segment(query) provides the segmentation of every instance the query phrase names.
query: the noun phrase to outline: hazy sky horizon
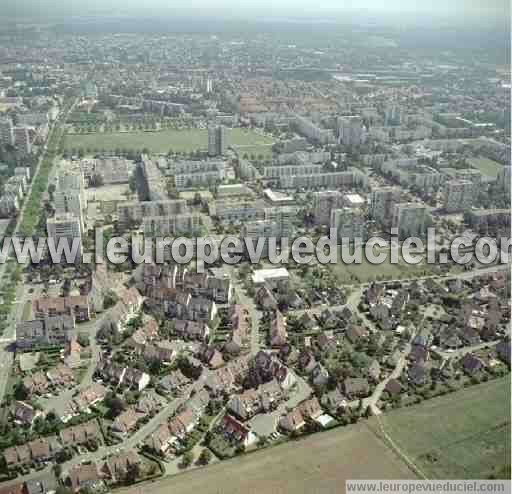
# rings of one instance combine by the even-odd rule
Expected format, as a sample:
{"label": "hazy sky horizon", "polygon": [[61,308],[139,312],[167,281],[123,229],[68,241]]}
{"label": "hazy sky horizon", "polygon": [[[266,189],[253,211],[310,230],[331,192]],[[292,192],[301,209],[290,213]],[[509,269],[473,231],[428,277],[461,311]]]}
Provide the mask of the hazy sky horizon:
{"label": "hazy sky horizon", "polygon": [[498,23],[503,25],[510,24],[510,2],[506,0],[432,0],[428,1],[414,0],[254,0],[239,1],[235,0],[188,0],[184,2],[170,2],[163,0],[85,0],[4,0],[2,8],[4,15],[12,17],[66,17],[73,16],[114,14],[176,17],[185,15],[203,17],[209,16],[254,19],[264,17],[331,17],[343,20],[344,15],[357,16],[381,17],[387,20],[414,20],[421,21],[427,18],[452,18],[456,23],[487,24]]}

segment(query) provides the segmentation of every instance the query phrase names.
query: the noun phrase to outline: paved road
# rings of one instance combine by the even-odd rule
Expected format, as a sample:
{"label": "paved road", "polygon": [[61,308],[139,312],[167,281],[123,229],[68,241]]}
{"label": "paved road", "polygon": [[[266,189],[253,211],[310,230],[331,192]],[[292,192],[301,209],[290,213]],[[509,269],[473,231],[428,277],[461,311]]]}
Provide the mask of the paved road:
{"label": "paved road", "polygon": [[101,349],[96,340],[96,334],[101,327],[102,323],[110,314],[110,310],[107,310],[98,317],[90,321],[78,325],[77,330],[82,333],[88,333],[90,344],[91,358],[87,370],[80,383],[69,389],[62,391],[56,396],[49,398],[40,398],[38,401],[45,411],[55,410],[59,414],[63,413],[67,408],[71,401],[74,394],[78,391],[86,388],[92,384],[93,380],[92,378],[101,356]]}
{"label": "paved road", "polygon": [[102,446],[95,452],[77,456],[62,465],[63,469],[63,474],[73,466],[81,463],[85,461],[99,461],[106,456],[112,454],[121,449],[127,449],[134,448],[163,423],[175,414],[179,407],[183,405],[188,401],[190,393],[193,389],[197,392],[203,389],[206,380],[210,372],[208,369],[204,369],[200,379],[191,384],[183,391],[183,395],[170,403],[133,434],[126,438],[121,444],[113,446]]}
{"label": "paved road", "polygon": [[[7,364],[0,367],[0,403],[4,402],[3,401],[9,374],[13,364],[13,356],[9,348],[12,342],[15,341],[15,323],[21,319],[23,308],[23,303],[15,303],[12,308],[7,329],[4,332],[0,345],[0,362]],[[19,214],[17,218],[15,227],[12,236],[15,237],[18,233],[24,218],[25,211],[31,195],[33,186],[40,171],[41,165],[46,155],[48,149],[47,146],[60,121],[65,121],[76,105],[76,100],[70,107],[63,119],[60,115],[49,129],[48,137],[46,142],[43,147],[43,151],[40,156],[32,179],[29,185],[29,188]],[[18,283],[16,290],[16,300],[21,302],[24,298],[24,283]],[[2,282],[7,268],[7,263],[0,264],[0,282]],[[11,255],[12,246],[7,254]]]}
{"label": "paved road", "polygon": [[295,374],[297,381],[294,389],[287,400],[280,404],[276,410],[270,413],[262,414],[258,414],[249,421],[252,430],[257,434],[264,436],[268,436],[276,431],[277,424],[281,416],[287,413],[287,411],[292,410],[300,403],[310,397],[312,393],[312,389],[306,380],[299,375]]}
{"label": "paved road", "polygon": [[364,324],[371,330],[375,332],[377,329],[374,322],[367,317],[365,313],[359,311],[358,307],[365,288],[365,286],[357,286],[351,287],[352,291],[346,300],[345,304],[335,305],[325,305],[325,304],[312,307],[308,309],[290,310],[289,314],[299,317],[305,313],[312,315],[319,315],[326,309],[333,311],[340,311],[347,307],[357,316],[362,319]]}
{"label": "paved road", "polygon": [[497,341],[486,342],[471,346],[464,347],[453,351],[434,350],[433,352],[440,356],[444,359],[448,359],[462,357],[467,354],[486,348],[495,347],[501,340],[495,340]]}
{"label": "paved road", "polygon": [[248,296],[244,291],[241,282],[238,280],[234,280],[234,287],[236,295],[238,301],[247,308],[251,322],[251,329],[250,342],[251,354],[255,355],[259,351],[261,346],[259,329],[260,325],[260,321],[262,317],[262,313],[257,308],[253,298]]}
{"label": "paved road", "polygon": [[[388,382],[392,379],[398,379],[401,375],[407,363],[407,359],[412,349],[412,342],[417,334],[419,333],[423,325],[424,319],[417,327],[416,331],[414,331],[401,353],[400,357],[393,371],[377,384],[372,394],[368,397],[363,399],[363,409],[370,407],[374,415],[379,415],[381,412],[377,405]],[[355,408],[359,406],[359,400],[354,400],[348,403],[351,408]]]}

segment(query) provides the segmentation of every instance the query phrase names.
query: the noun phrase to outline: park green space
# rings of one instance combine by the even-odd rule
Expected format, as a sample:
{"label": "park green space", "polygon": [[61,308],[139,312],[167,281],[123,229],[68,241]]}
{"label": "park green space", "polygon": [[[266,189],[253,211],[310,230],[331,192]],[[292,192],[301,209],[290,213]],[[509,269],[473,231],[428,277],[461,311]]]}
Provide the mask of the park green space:
{"label": "park green space", "polygon": [[477,169],[485,176],[489,178],[495,179],[502,167],[502,165],[491,159],[483,157],[475,157],[468,159],[468,161],[472,167]]}
{"label": "park green space", "polygon": [[[64,139],[64,148],[69,151],[81,149],[85,152],[106,151],[140,151],[145,148],[154,153],[183,152],[188,152],[200,150],[207,151],[208,141],[208,129],[185,129],[181,130],[167,129],[160,131],[120,132],[116,133],[67,134]],[[247,147],[248,153],[258,155],[271,148],[273,142],[271,138],[251,129],[234,128],[236,129],[226,129],[227,137],[227,145],[242,150]]]}
{"label": "park green space", "polygon": [[432,265],[427,264],[423,261],[418,264],[407,264],[400,256],[398,264],[391,263],[389,250],[380,250],[375,247],[375,254],[377,255],[383,252],[387,254],[385,261],[380,264],[373,264],[368,261],[363,252],[362,263],[352,263],[348,264],[341,261],[332,266],[335,275],[342,284],[365,283],[373,281],[378,281],[404,279],[422,277],[432,275]]}

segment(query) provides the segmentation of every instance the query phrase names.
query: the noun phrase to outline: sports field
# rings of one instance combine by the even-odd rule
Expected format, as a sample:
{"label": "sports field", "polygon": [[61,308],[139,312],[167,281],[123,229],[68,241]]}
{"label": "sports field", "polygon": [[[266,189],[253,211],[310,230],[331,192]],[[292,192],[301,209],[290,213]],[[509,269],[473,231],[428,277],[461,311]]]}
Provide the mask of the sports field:
{"label": "sports field", "polygon": [[485,176],[489,178],[495,179],[502,168],[502,165],[488,158],[482,157],[474,158],[469,158],[468,161],[472,167],[478,169]]}
{"label": "sports field", "polygon": [[384,429],[403,453],[415,463],[427,477],[439,479],[478,479],[487,478],[493,473],[510,464],[510,375],[505,378],[474,386],[437,398],[426,401],[419,405],[399,409],[380,416]]}
{"label": "sports field", "polygon": [[[65,136],[64,141],[65,150],[82,149],[87,152],[102,151],[114,151],[118,149],[132,151],[138,151],[146,148],[155,153],[167,153],[171,150],[178,152],[187,152],[199,150],[207,151],[208,141],[208,131],[204,129],[187,129],[183,130],[164,130],[160,131],[81,134],[69,134]],[[253,153],[257,155],[271,149],[272,139],[251,129],[234,128],[236,129],[226,129],[228,146],[247,148],[249,154]]]}
{"label": "sports field", "polygon": [[[316,434],[297,441],[291,441],[279,446],[269,448],[203,468],[157,481],[146,486],[148,492],[155,494],[177,493],[182,494],[320,494],[345,493],[345,480],[350,479],[408,479],[415,478],[413,473],[397,458],[393,452],[362,423],[357,425]],[[142,486],[119,490],[124,493],[137,494],[143,490]]]}

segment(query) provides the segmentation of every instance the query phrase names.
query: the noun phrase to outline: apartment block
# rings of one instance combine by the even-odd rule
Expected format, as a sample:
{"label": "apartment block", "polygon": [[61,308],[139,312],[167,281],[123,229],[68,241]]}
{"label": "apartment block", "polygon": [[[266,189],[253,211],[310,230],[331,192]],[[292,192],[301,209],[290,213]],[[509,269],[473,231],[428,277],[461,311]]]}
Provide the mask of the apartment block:
{"label": "apartment block", "polygon": [[14,145],[14,129],[12,120],[8,117],[0,118],[0,143],[5,144]]}
{"label": "apartment block", "polygon": [[451,180],[445,183],[443,192],[444,196],[443,206],[446,211],[450,213],[470,210],[475,200],[475,185],[470,180]]}
{"label": "apartment block", "polygon": [[210,126],[208,129],[208,155],[212,157],[217,156],[221,156],[225,154],[226,146],[226,130],[224,126],[220,125],[218,126]]}
{"label": "apartment block", "polygon": [[32,149],[32,145],[30,137],[29,128],[22,126],[18,126],[13,128],[14,136],[14,142],[15,146],[22,150],[25,154],[30,154]]}
{"label": "apartment block", "polygon": [[63,346],[75,336],[75,318],[70,315],[57,315],[55,316],[46,316],[39,319],[27,321],[23,321],[17,324],[16,329],[16,347],[24,349],[29,349],[44,346]]}
{"label": "apartment block", "polygon": [[185,200],[178,199],[176,200],[150,201],[137,202],[135,201],[124,202],[117,205],[117,213],[120,226],[124,228],[128,227],[131,223],[140,224],[144,218],[152,217],[171,216],[184,214],[188,212],[188,207]]}
{"label": "apartment block", "polygon": [[304,189],[319,187],[323,188],[344,187],[348,188],[361,187],[365,186],[367,183],[367,176],[359,169],[352,168],[346,171],[322,173],[311,175],[295,175],[287,177],[281,177],[280,183],[282,188],[306,188]]}
{"label": "apartment block", "polygon": [[395,205],[400,201],[400,189],[393,187],[381,187],[373,190],[371,194],[370,211],[370,217],[385,227],[390,227],[392,220]]}
{"label": "apartment block", "polygon": [[55,216],[47,219],[47,227],[48,237],[57,242],[61,239],[66,239],[68,242],[71,249],[72,242],[78,239],[79,245],[77,252],[77,258],[81,255],[82,251],[81,236],[82,232],[79,218],[70,213],[67,213]]}
{"label": "apartment block", "polygon": [[148,236],[162,236],[199,233],[203,224],[203,216],[198,213],[185,213],[172,216],[154,216],[144,217],[142,221],[142,229],[144,234]]}
{"label": "apartment block", "polygon": [[427,207],[423,205],[415,203],[399,203],[394,206],[392,220],[392,227],[398,229],[399,238],[402,240],[408,237],[420,237],[424,235],[427,227],[428,213]]}
{"label": "apartment block", "polygon": [[349,146],[356,146],[361,145],[364,141],[364,131],[362,117],[358,115],[354,115],[352,116],[346,116],[338,117],[337,121],[338,139],[340,143]]}
{"label": "apartment block", "polygon": [[367,237],[366,217],[363,211],[357,208],[344,208],[332,210],[331,217],[330,228],[336,229],[338,241],[343,245],[348,244],[354,241],[365,241]]}
{"label": "apartment block", "polygon": [[330,224],[332,210],[342,207],[343,203],[343,195],[340,191],[332,190],[316,192],[313,195],[313,208],[314,220],[317,225],[326,225]]}

